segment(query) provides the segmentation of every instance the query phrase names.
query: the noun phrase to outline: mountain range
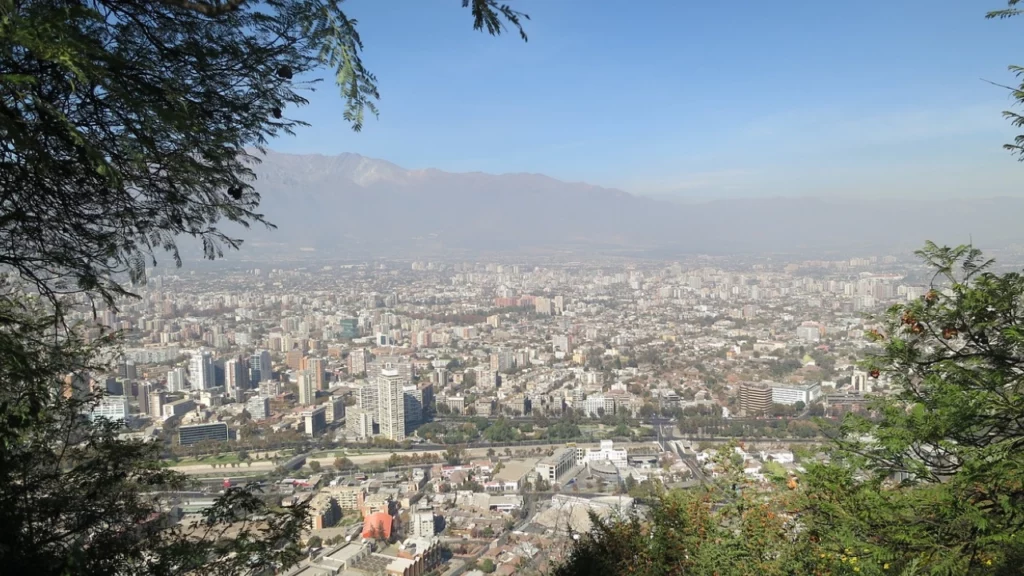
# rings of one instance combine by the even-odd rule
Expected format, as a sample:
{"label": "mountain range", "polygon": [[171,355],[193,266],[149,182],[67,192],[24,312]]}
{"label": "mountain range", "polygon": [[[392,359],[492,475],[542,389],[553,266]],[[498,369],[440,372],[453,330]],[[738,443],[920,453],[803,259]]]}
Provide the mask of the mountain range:
{"label": "mountain range", "polygon": [[434,169],[410,170],[385,161],[348,153],[335,156],[267,153],[256,167],[256,189],[262,196],[260,211],[279,228],[271,232],[256,227],[240,234],[251,249],[289,252],[303,250],[327,257],[471,255],[489,253],[528,253],[668,255],[690,253],[778,252],[816,254],[876,249],[909,252],[928,239],[943,243],[973,242],[980,246],[998,246],[1024,241],[1024,198],[947,199],[769,198],[739,198],[682,203],[634,195],[616,189],[563,181],[537,174],[450,173]]}

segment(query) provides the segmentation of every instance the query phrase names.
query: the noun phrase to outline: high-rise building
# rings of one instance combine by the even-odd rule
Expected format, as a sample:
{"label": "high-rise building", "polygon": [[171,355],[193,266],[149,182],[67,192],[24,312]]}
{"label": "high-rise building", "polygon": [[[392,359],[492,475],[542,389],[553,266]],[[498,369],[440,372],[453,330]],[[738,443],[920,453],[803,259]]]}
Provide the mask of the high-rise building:
{"label": "high-rise building", "polygon": [[189,365],[189,375],[192,390],[205,390],[215,386],[215,376],[212,353],[201,348],[192,354]]}
{"label": "high-rise building", "polygon": [[423,391],[414,384],[406,384],[403,388],[405,430],[410,430],[421,424],[424,403],[423,400]]}
{"label": "high-rise building", "polygon": [[153,384],[149,382],[142,382],[139,384],[138,399],[139,409],[142,414],[150,414],[150,397],[152,392]]}
{"label": "high-rise building", "polygon": [[298,372],[297,376],[298,392],[298,401],[300,405],[309,406],[314,403],[316,390],[315,385],[315,379],[312,373],[305,370]]}
{"label": "high-rise building", "polygon": [[495,389],[498,385],[498,372],[478,367],[476,377],[476,385],[485,390]]}
{"label": "high-rise building", "polygon": [[384,368],[378,378],[378,391],[380,432],[382,436],[395,441],[401,441],[405,439],[405,404],[403,388],[405,383],[404,379],[399,373],[397,369]]}
{"label": "high-rise building", "polygon": [[507,372],[513,369],[514,363],[514,355],[512,351],[507,349],[500,349],[490,355],[490,366],[492,371],[499,372]]}
{"label": "high-rise building", "polygon": [[363,439],[372,437],[373,433],[373,416],[367,411],[358,407],[349,407],[346,412],[346,433],[351,437],[355,439]]}
{"label": "high-rise building", "polygon": [[130,359],[127,359],[120,363],[118,367],[119,377],[131,380],[138,379],[138,374],[137,367],[135,361]]}
{"label": "high-rise building", "polygon": [[270,381],[273,375],[272,371],[271,356],[269,351],[262,350],[255,353],[250,357],[249,362],[250,378],[254,386],[261,382]]}
{"label": "high-rise building", "polygon": [[359,323],[357,318],[343,318],[340,322],[340,330],[339,337],[343,339],[353,339],[358,338],[360,334],[359,327]]}
{"label": "high-rise building", "polygon": [[550,299],[543,297],[538,297],[534,299],[535,312],[540,315],[552,315],[553,311],[552,303]]}
{"label": "high-rise building", "polygon": [[249,377],[245,358],[234,358],[225,362],[225,389],[227,394],[232,397],[236,397],[237,392],[249,388]]}
{"label": "high-rise building", "polygon": [[318,436],[326,430],[326,407],[320,406],[312,409],[303,411],[302,415],[305,425],[305,433],[310,436]]}
{"label": "high-rise building", "polygon": [[345,400],[340,396],[331,396],[326,404],[326,418],[328,423],[338,422],[345,417]]}
{"label": "high-rise building", "polygon": [[166,403],[166,394],[162,391],[151,391],[149,397],[148,413],[155,419],[162,418],[163,412],[163,408]]}
{"label": "high-rise building", "polygon": [[184,368],[178,367],[168,372],[167,383],[167,388],[169,392],[174,393],[183,391],[187,389],[186,384],[186,372]]}
{"label": "high-rise building", "polygon": [[369,361],[369,351],[365,348],[356,348],[350,352],[348,357],[349,373],[352,375],[357,375],[366,372]]}
{"label": "high-rise building", "polygon": [[760,417],[768,415],[771,410],[773,401],[772,397],[773,393],[772,387],[765,384],[757,383],[743,383],[740,387],[739,397],[740,407],[748,417]]}
{"label": "high-rise building", "polygon": [[357,405],[370,415],[374,423],[379,423],[380,420],[379,415],[379,383],[375,380],[364,384],[358,389]]}
{"label": "high-rise building", "polygon": [[296,345],[286,353],[286,364],[290,370],[301,370],[304,354],[302,350]]}
{"label": "high-rise building", "polygon": [[270,416],[269,398],[257,396],[254,396],[247,401],[246,406],[246,410],[254,421],[264,420]]}
{"label": "high-rise building", "polygon": [[372,378],[382,375],[385,370],[392,370],[396,371],[406,384],[412,383],[413,379],[413,367],[410,358],[403,356],[381,356],[376,358],[368,365],[367,370],[369,377]]}
{"label": "high-rise building", "polygon": [[306,359],[306,364],[305,369],[311,372],[313,376],[316,389],[322,391],[327,389],[327,385],[325,369],[325,363],[323,359],[318,357],[310,357]]}

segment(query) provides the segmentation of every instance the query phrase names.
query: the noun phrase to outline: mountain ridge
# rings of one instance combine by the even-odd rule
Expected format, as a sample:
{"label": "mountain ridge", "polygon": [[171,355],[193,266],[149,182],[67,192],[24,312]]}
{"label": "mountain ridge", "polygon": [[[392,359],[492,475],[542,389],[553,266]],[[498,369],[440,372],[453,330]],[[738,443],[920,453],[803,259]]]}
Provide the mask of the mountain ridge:
{"label": "mountain ridge", "polygon": [[1024,198],[1002,198],[925,201],[905,198],[875,199],[809,197],[721,198],[698,202],[672,202],[582,182],[564,182],[543,174],[517,173],[447,172],[432,168],[410,170],[390,162],[351,153],[332,155],[268,153],[253,167],[257,177],[254,187],[262,196],[260,211],[279,228],[271,233],[254,228],[238,235],[252,244],[286,251],[310,246],[321,254],[399,255],[423,253],[566,250],[597,254],[626,251],[663,253],[753,251],[804,251],[883,247],[912,250],[928,239],[949,243],[975,242],[1000,243],[1024,241],[1024,233],[1017,224],[1024,215]]}

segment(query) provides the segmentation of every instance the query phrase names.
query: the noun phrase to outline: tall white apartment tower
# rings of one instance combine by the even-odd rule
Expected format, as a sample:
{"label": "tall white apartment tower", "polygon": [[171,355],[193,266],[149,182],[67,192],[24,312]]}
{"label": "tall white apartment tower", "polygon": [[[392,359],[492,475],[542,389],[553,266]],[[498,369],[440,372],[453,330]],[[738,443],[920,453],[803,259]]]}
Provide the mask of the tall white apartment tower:
{"label": "tall white apartment tower", "polygon": [[405,439],[405,404],[403,387],[405,382],[404,377],[399,374],[398,370],[391,368],[386,368],[381,370],[378,380],[379,420],[381,435],[392,440],[401,441]]}
{"label": "tall white apartment tower", "polygon": [[215,376],[212,353],[201,348],[191,355],[189,366],[189,375],[192,390],[205,390],[214,387],[215,383]]}
{"label": "tall white apartment tower", "polygon": [[311,371],[304,370],[299,372],[297,376],[298,392],[298,401],[300,405],[309,406],[314,403],[316,387],[316,382],[315,377]]}

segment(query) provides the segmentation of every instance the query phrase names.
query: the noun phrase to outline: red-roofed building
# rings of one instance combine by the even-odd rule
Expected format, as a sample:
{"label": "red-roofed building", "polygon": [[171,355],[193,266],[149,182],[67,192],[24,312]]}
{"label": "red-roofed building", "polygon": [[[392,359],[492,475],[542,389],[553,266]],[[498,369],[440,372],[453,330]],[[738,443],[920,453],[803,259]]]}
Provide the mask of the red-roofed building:
{"label": "red-roofed building", "polygon": [[387,540],[391,540],[393,518],[390,515],[380,512],[367,516],[364,521],[363,538],[381,538]]}

